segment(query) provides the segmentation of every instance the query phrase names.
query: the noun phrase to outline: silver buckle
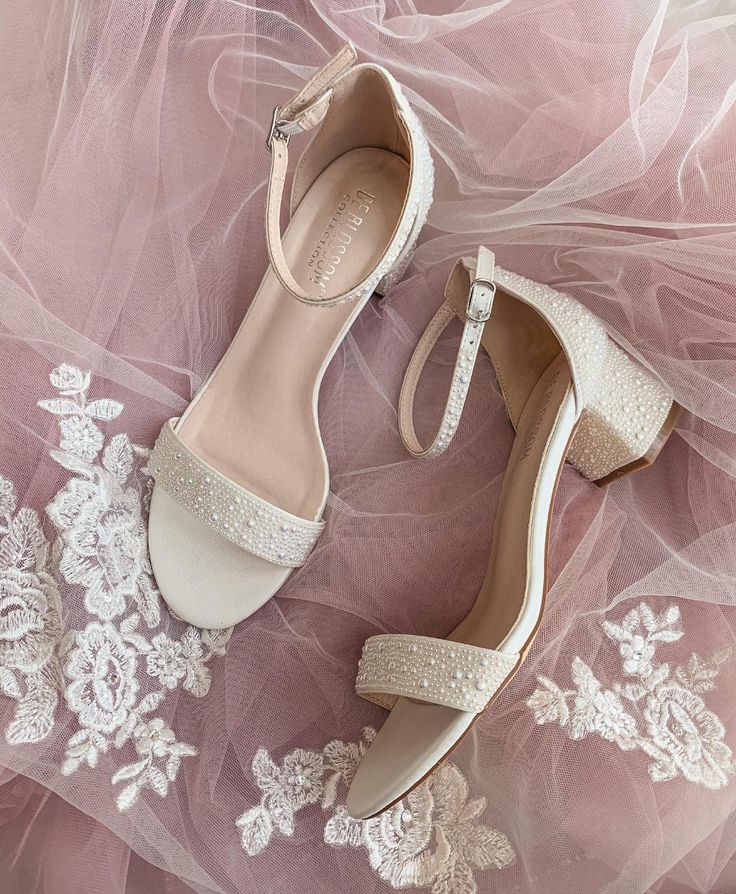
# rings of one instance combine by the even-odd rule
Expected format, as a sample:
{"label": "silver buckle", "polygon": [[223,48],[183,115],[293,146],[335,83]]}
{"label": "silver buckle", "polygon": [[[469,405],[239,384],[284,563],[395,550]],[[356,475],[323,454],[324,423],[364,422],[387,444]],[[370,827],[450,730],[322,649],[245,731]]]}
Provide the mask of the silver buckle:
{"label": "silver buckle", "polygon": [[273,111],[270,129],[266,141],[266,145],[269,152],[272,151],[272,143],[275,138],[281,140],[288,145],[289,135],[280,128],[288,122],[278,119],[281,111],[281,106],[276,106]]}
{"label": "silver buckle", "polygon": [[494,282],[480,278],[475,278],[471,284],[469,291],[468,300],[466,308],[466,318],[477,323],[486,323],[490,318],[492,309],[492,305],[496,290],[496,286]]}

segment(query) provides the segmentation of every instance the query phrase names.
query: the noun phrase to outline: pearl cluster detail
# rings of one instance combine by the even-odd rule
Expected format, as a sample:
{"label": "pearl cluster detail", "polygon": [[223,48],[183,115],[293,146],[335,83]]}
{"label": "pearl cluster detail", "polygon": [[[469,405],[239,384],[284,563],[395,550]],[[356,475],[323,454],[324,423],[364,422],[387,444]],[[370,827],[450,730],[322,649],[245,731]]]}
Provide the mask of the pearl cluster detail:
{"label": "pearl cluster detail", "polygon": [[483,710],[493,696],[511,675],[519,660],[519,654],[508,654],[480,647],[437,638],[400,634],[384,634],[368,638],[364,646],[356,681],[356,691],[360,696],[390,709],[398,697],[407,697],[464,711],[477,713]]}
{"label": "pearl cluster detail", "polygon": [[289,567],[298,567],[304,563],[314,547],[325,526],[323,521],[312,521],[294,516],[239,486],[204,462],[180,440],[174,429],[175,419],[171,419],[163,427],[148,461],[148,466],[155,483],[205,524],[223,537],[253,554],[274,564]]}

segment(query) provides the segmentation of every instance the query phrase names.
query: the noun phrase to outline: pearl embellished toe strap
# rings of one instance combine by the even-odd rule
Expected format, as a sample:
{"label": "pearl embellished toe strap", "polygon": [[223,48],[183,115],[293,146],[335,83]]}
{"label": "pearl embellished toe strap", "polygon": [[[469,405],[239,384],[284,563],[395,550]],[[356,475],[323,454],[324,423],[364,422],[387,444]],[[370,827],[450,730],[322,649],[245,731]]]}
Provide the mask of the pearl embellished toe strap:
{"label": "pearl embellished toe strap", "polygon": [[[428,457],[442,453],[450,443],[458,424],[467,395],[485,324],[490,317],[495,293],[494,275],[495,261],[493,253],[481,245],[476,260],[465,258],[456,263],[447,282],[444,301],[424,332],[411,358],[402,387],[399,402],[399,428],[402,439],[408,451],[416,457]],[[462,338],[442,419],[436,434],[429,446],[423,448],[416,434],[413,417],[416,391],[422,371],[436,343],[456,314],[450,299],[452,292],[466,291],[468,296]]]}
{"label": "pearl embellished toe strap", "polygon": [[214,469],[192,452],[176,433],[175,426],[177,419],[171,419],[164,426],[153,448],[148,465],[156,484],[201,521],[223,537],[255,555],[277,565],[288,567],[303,566],[325,527],[324,521],[314,521],[298,517],[249,492]]}
{"label": "pearl embellished toe strap", "polygon": [[407,697],[464,711],[480,713],[512,673],[520,658],[518,653],[510,654],[444,639],[402,634],[384,634],[371,637],[365,642],[356,680],[356,691],[360,696],[391,710],[398,697]]}

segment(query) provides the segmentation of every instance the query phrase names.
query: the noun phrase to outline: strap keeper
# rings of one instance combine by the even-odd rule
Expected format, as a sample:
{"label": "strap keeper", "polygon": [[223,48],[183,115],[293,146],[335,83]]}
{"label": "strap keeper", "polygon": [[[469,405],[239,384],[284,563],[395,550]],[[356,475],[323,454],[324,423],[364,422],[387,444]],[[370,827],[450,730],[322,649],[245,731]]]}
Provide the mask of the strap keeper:
{"label": "strap keeper", "polygon": [[274,139],[282,140],[287,145],[290,135],[282,129],[289,123],[280,118],[281,110],[281,106],[276,106],[273,111],[270,129],[266,141],[266,147],[270,153],[272,150],[272,143]]}
{"label": "strap keeper", "polygon": [[487,279],[481,278],[476,278],[471,283],[469,291],[465,315],[467,319],[477,323],[485,323],[490,319],[496,288],[495,283]]}

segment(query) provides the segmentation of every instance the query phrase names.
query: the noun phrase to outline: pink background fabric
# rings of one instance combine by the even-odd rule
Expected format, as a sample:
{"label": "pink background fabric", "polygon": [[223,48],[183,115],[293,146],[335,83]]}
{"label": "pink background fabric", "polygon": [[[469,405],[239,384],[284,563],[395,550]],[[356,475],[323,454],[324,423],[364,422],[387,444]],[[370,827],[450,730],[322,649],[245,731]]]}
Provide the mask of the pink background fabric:
{"label": "pink background fabric", "polygon": [[[416,889],[442,894],[484,892],[730,893],[736,888],[736,790],[731,749],[736,747],[736,606],[736,308],[735,17],[729,3],[571,0],[267,2],[10,3],[0,21],[0,182],[0,476],[0,505],[0,667],[11,674],[0,679],[0,886],[5,894],[158,894]],[[348,37],[363,58],[385,65],[404,86],[431,142],[437,177],[435,201],[408,277],[384,298],[368,304],[326,373],[319,415],[332,474],[327,529],[310,560],[265,607],[226,638],[196,634],[146,598],[145,515],[145,453],[166,419],[181,412],[231,340],[266,267],[263,221],[268,156],[263,143],[272,111]],[[353,694],[354,669],[365,637],[390,630],[444,636],[468,610],[483,576],[494,510],[513,435],[490,364],[481,357],[459,433],[446,455],[430,462],[410,459],[398,438],[396,410],[402,375],[417,338],[438,305],[450,263],[483,242],[504,267],[567,291],[598,315],[618,342],[668,383],[684,411],[658,463],[601,491],[568,468],[562,476],[552,530],[548,606],[541,632],[521,672],[451,758],[454,769],[429,789],[430,819],[410,803],[384,829],[353,829],[351,840],[325,828],[345,793],[293,805],[293,832],[276,829],[258,853],[248,854],[237,819],[262,803],[266,751],[278,769],[299,749],[327,764],[329,742],[356,743],[384,714]],[[72,768],[91,698],[87,673],[101,649],[94,633],[116,654],[138,654],[129,692],[110,676],[121,717],[150,693],[166,697],[140,721],[141,729],[155,719],[198,754],[184,753],[164,796],[149,784],[121,811],[119,794],[134,777],[110,781],[153,749],[150,728]],[[426,369],[417,400],[420,433],[438,420],[459,332],[451,328]],[[146,669],[156,635],[187,649],[194,677],[163,680]],[[18,711],[34,684],[57,695],[45,729],[32,731]],[[466,855],[436,856],[464,809]],[[76,411],[37,403],[68,398],[102,403],[73,430]],[[29,668],[29,652],[45,637],[51,649],[40,671]],[[121,627],[135,612],[140,643],[118,645]],[[88,455],[78,469],[68,467],[76,450]],[[124,607],[100,609],[101,594]]]}

